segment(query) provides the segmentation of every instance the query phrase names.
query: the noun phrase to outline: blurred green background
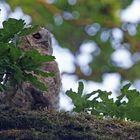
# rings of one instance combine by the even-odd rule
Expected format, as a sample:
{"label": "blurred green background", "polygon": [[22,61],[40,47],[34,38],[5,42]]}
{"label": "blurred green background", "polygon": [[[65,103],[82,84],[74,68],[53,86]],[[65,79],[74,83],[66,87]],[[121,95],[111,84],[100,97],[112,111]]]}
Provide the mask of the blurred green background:
{"label": "blurred green background", "polygon": [[[133,83],[139,82],[140,78],[140,30],[139,21],[134,22],[124,20],[121,16],[122,12],[132,4],[133,0],[21,0],[5,0],[10,5],[9,11],[8,9],[5,17],[8,18],[11,12],[15,10],[15,8],[20,7],[24,13],[30,16],[29,20],[32,24],[36,24],[47,27],[51,31],[58,43],[62,48],[68,48],[71,54],[74,59],[73,64],[74,68],[70,71],[63,71],[62,74],[71,76],[76,75],[77,79],[82,79],[86,81],[91,81],[102,82],[104,73],[105,74],[117,73],[121,78],[121,83],[124,81],[130,81]],[[1,0],[0,6],[4,5],[5,1]],[[62,61],[66,58],[62,56]],[[61,57],[61,50],[59,53]],[[68,63],[63,65],[69,65]]]}

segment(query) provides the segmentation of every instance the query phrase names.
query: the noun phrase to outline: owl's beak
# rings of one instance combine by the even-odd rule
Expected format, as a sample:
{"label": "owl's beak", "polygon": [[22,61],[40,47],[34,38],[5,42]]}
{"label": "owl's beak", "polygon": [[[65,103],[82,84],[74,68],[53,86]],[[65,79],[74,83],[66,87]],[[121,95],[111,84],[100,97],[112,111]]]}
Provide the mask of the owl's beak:
{"label": "owl's beak", "polygon": [[43,44],[45,48],[46,47],[48,48],[52,46],[49,45],[51,45],[49,41],[40,41],[39,43]]}

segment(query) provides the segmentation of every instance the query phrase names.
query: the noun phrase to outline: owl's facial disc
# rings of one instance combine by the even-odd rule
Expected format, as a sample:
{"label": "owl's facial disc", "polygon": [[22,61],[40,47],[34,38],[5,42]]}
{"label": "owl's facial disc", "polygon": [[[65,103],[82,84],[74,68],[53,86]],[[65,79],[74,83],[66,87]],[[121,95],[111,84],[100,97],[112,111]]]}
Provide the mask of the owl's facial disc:
{"label": "owl's facial disc", "polygon": [[44,36],[47,38],[44,38],[42,34],[39,32],[35,32],[37,33],[33,33],[32,36],[35,40],[37,44],[38,42],[40,45],[40,43],[44,45],[46,46],[44,47],[49,47],[49,42],[47,41],[49,41],[47,37],[48,36]]}

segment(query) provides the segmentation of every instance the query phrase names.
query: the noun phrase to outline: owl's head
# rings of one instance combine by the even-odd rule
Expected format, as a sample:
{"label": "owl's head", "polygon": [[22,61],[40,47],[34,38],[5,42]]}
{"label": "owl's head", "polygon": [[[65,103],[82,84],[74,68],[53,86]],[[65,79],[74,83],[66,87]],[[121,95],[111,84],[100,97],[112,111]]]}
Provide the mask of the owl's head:
{"label": "owl's head", "polygon": [[22,48],[24,49],[28,49],[33,48],[35,49],[40,53],[44,55],[52,55],[53,52],[51,40],[51,35],[49,31],[47,29],[40,27],[37,31],[31,34],[26,36],[24,39],[28,45],[23,46],[22,44]]}

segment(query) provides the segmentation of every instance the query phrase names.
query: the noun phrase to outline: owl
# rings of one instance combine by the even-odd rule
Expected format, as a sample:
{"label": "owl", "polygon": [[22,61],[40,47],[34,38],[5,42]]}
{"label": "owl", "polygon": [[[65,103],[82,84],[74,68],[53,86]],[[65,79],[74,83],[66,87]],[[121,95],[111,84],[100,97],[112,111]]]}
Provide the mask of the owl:
{"label": "owl", "polygon": [[[12,101],[13,104],[22,108],[26,110],[30,110],[35,109],[40,107],[49,109],[53,109],[57,110],[59,107],[59,96],[61,85],[61,81],[59,69],[56,61],[52,61],[50,62],[46,62],[42,64],[41,70],[48,72],[53,72],[55,76],[51,77],[47,77],[37,76],[37,79],[44,83],[46,86],[47,84],[48,90],[45,92],[41,91],[28,82],[23,82],[22,87],[23,90],[21,95],[21,90],[19,89],[13,98]],[[22,51],[27,51],[33,48],[37,50],[41,55],[52,55],[53,51],[51,40],[51,35],[49,31],[47,29],[40,27],[37,31],[29,35],[25,36],[21,38],[21,43],[20,48],[24,50]]]}

